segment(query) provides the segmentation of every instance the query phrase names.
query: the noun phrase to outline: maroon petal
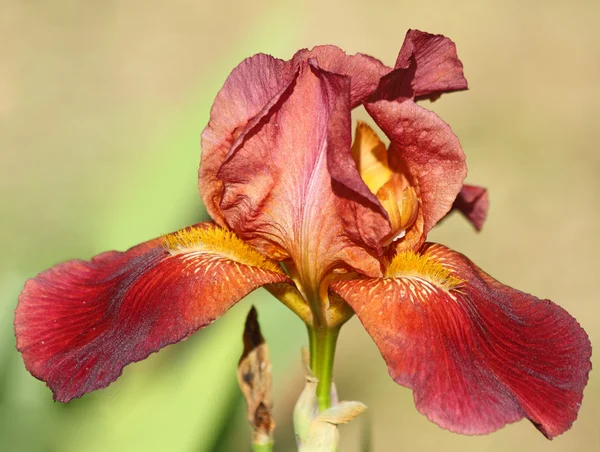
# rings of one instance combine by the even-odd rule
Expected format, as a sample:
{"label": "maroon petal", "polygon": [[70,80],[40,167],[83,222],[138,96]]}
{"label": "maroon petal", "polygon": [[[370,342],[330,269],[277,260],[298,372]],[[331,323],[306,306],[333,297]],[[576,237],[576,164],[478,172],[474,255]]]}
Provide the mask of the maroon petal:
{"label": "maroon petal", "polygon": [[375,197],[362,181],[351,156],[350,107],[350,83],[349,78],[320,70],[313,61],[300,63],[295,81],[273,106],[255,118],[253,127],[248,129],[239,137],[218,174],[223,183],[223,195],[220,208],[229,226],[255,247],[275,259],[291,258],[298,269],[305,285],[318,288],[322,276],[333,267],[346,264],[371,275],[381,274],[379,262],[370,254],[377,246],[383,235],[389,233],[389,224],[385,213]]}
{"label": "maroon petal", "polygon": [[456,199],[452,207],[452,210],[459,210],[469,221],[473,225],[477,231],[481,231],[487,217],[487,213],[489,208],[489,200],[487,188],[471,185],[464,185]]}
{"label": "maroon petal", "polygon": [[15,328],[18,349],[22,354],[27,368],[35,377],[46,382],[53,392],[55,400],[66,402],[93,390],[105,387],[117,378],[127,364],[141,360],[165,346],[180,341],[199,329],[211,323],[247,294],[261,285],[288,281],[278,265],[267,260],[232,234],[209,224],[202,224],[144,243],[124,252],[111,251],[97,256],[90,261],[73,260],[58,265],[29,280],[20,296],[15,315]]}
{"label": "maroon petal", "polygon": [[463,66],[457,55],[455,44],[449,39],[441,35],[435,35],[415,30],[409,30],[399,54],[395,65],[396,69],[408,69],[411,65],[411,61],[415,65],[412,86],[416,99],[430,99],[434,100],[444,93],[468,89],[467,81],[463,73]]}
{"label": "maroon petal", "polygon": [[567,312],[548,300],[542,300],[501,284],[482,271],[464,256],[440,245],[426,244],[420,256],[411,252],[396,255],[384,278],[337,282],[330,288],[349,303],[377,345],[387,363],[390,374],[396,382],[413,389],[417,409],[441,427],[463,434],[486,434],[526,416],[549,439],[568,430],[577,416],[590,369],[591,345],[585,332]]}
{"label": "maroon petal", "polygon": [[464,153],[457,138],[448,125],[434,113],[423,108],[408,100],[402,102],[382,100],[364,105],[367,110],[391,141],[388,151],[389,168],[394,172],[408,177],[410,185],[416,187],[421,204],[423,219],[423,227],[420,245],[424,240],[426,235],[440,219],[448,213],[461,189],[467,173]]}
{"label": "maroon petal", "polygon": [[208,212],[221,226],[225,225],[218,206],[221,198],[222,183],[216,176],[233,144],[246,128],[254,117],[278,99],[277,95],[287,88],[294,78],[292,63],[263,54],[257,54],[245,60],[234,69],[217,95],[211,110],[209,122],[202,134],[202,159],[199,171],[199,187],[201,195]]}
{"label": "maroon petal", "polygon": [[382,76],[390,72],[391,68],[387,67],[377,59],[367,55],[358,53],[354,55],[347,55],[344,51],[333,45],[316,46],[311,50],[304,49],[297,52],[292,61],[296,64],[310,59],[314,59],[319,68],[329,72],[350,77],[350,107],[354,108],[375,91]]}

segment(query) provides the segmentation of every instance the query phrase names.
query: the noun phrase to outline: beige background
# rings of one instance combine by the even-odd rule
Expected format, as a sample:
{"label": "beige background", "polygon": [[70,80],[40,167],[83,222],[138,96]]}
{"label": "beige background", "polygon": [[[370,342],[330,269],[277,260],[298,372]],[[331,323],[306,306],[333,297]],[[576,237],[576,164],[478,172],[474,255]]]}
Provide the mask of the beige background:
{"label": "beige background", "polygon": [[[310,0],[301,2],[107,1],[101,2],[0,0],[0,205],[2,209],[0,271],[0,450],[195,450],[244,450],[248,433],[233,382],[242,318],[249,305],[242,304],[205,334],[164,351],[144,363],[131,366],[115,386],[65,406],[52,403],[49,391],[27,374],[14,347],[11,325],[16,298],[25,279],[63,259],[90,256],[106,249],[121,249],[200,219],[203,213],[195,186],[200,153],[199,138],[213,98],[231,69],[246,56],[262,51],[287,59],[298,49],[331,42],[350,52],[367,52],[392,65],[408,27],[447,35],[456,42],[471,91],[445,96],[432,107],[453,127],[468,154],[469,181],[490,188],[491,208],[488,223],[479,236],[459,217],[443,223],[430,237],[463,252],[502,282],[557,302],[577,318],[595,344],[600,340],[600,308],[597,292],[597,273],[600,172],[600,40],[597,29],[600,6],[592,1],[371,2]],[[342,398],[360,400],[368,404],[374,451],[487,451],[526,450],[599,452],[600,381],[593,370],[578,419],[571,431],[549,443],[526,420],[485,437],[464,437],[438,429],[414,409],[411,392],[393,383],[375,346],[355,319],[342,332],[335,372]],[[293,316],[260,293],[253,298],[263,314],[265,334],[274,345],[279,450],[291,450],[288,410],[302,387],[297,347],[306,339]],[[359,421],[342,428],[342,451],[357,451],[367,423]]]}

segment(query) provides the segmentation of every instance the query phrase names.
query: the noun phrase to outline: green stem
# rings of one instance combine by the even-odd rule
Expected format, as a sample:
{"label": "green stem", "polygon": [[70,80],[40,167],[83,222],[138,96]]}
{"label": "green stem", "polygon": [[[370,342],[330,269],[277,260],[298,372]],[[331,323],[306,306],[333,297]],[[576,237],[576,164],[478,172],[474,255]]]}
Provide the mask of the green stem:
{"label": "green stem", "polygon": [[310,364],[312,372],[318,380],[317,393],[318,406],[320,413],[331,406],[331,396],[332,374],[336,343],[339,333],[340,327],[328,328],[321,328],[308,326],[310,353]]}
{"label": "green stem", "polygon": [[252,451],[255,452],[272,452],[273,448],[273,443],[271,442],[269,443],[263,444],[253,443],[252,446]]}

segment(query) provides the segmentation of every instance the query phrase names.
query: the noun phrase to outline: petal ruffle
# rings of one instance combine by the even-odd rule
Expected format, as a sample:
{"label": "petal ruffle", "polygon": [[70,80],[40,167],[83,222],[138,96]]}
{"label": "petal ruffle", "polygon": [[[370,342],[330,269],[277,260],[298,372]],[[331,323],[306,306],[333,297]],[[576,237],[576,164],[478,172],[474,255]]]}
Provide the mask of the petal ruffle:
{"label": "petal ruffle", "polygon": [[261,285],[289,281],[276,263],[267,260],[232,234],[207,222],[134,247],[125,252],[106,252],[88,261],[73,260],[58,265],[29,280],[20,296],[15,315],[15,328],[18,350],[22,353],[27,369],[51,388],[57,401],[66,402],[93,390],[105,387],[117,378],[127,364],[141,360],[165,346],[180,341],[199,329],[211,323],[247,294]]}
{"label": "petal ruffle", "polygon": [[209,122],[202,134],[202,158],[199,170],[199,185],[200,193],[208,212],[221,226],[225,225],[218,206],[221,198],[222,183],[216,176],[228,153],[236,140],[246,128],[255,116],[274,102],[293,80],[294,72],[290,62],[274,58],[270,55],[258,54],[244,60],[234,69],[217,95],[211,109]]}
{"label": "petal ruffle", "polygon": [[301,50],[294,55],[293,60],[294,64],[298,64],[302,61],[315,60],[319,68],[332,73],[350,77],[350,107],[353,108],[357,106],[377,89],[380,80],[385,74],[389,73],[392,69],[386,66],[377,59],[367,55],[359,53],[352,55],[347,55],[344,51],[337,47],[332,45],[325,45],[323,46],[317,46],[310,50],[305,49]]}
{"label": "petal ruffle", "polygon": [[436,114],[421,107],[409,100],[402,102],[381,100],[364,106],[391,141],[388,151],[388,164],[392,171],[409,178],[409,184],[416,187],[421,204],[423,222],[416,247],[423,243],[427,234],[439,220],[445,216],[451,208],[463,185],[467,172],[464,153],[457,138],[448,125],[439,118]]}
{"label": "petal ruffle", "polygon": [[409,30],[399,54],[394,69],[407,69],[413,64],[415,65],[411,83],[415,99],[436,99],[442,94],[455,91],[466,90],[468,85],[463,73],[463,66],[457,55],[455,45],[450,39],[440,35],[435,35],[415,30]]}
{"label": "petal ruffle", "polygon": [[299,63],[296,79],[276,103],[254,120],[255,126],[246,130],[233,147],[217,175],[223,182],[223,197],[220,205],[223,215],[229,226],[258,249],[276,259],[291,258],[298,270],[305,286],[318,287],[323,275],[334,266],[347,265],[369,275],[381,274],[379,262],[372,255],[384,235],[389,233],[389,224],[383,208],[361,179],[351,156],[350,105],[350,78],[323,71],[312,61]]}
{"label": "petal ruffle", "polygon": [[487,217],[487,213],[489,208],[489,199],[487,189],[483,187],[465,184],[458,195],[452,207],[452,210],[458,210],[474,227],[477,231],[481,231]]}
{"label": "petal ruffle", "polygon": [[590,368],[591,345],[585,332],[567,312],[548,300],[542,300],[501,284],[482,271],[464,256],[440,245],[426,243],[420,256],[405,254],[389,267],[396,268],[383,279],[366,279],[334,283],[330,288],[348,302],[376,343],[387,363],[390,374],[396,382],[413,389],[417,409],[441,427],[463,434],[486,434],[526,416],[549,439],[570,428],[577,415]]}

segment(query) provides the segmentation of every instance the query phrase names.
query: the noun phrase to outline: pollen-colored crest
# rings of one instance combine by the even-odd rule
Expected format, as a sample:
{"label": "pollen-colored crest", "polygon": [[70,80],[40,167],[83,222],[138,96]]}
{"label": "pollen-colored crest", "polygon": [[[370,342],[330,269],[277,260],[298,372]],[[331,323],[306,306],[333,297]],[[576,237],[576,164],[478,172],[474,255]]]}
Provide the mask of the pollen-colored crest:
{"label": "pollen-colored crest", "polygon": [[277,263],[269,259],[244,242],[232,232],[226,229],[217,227],[211,228],[187,228],[162,236],[164,248],[172,255],[184,253],[203,252],[217,253],[228,257],[237,262],[261,268],[278,273],[283,274],[283,271]]}
{"label": "pollen-colored crest", "polygon": [[410,250],[399,252],[394,258],[393,258],[386,270],[385,275],[386,278],[393,278],[416,277],[427,281],[443,289],[450,290],[455,288],[460,285],[463,281],[452,274],[451,270],[447,268],[440,262],[428,255],[422,254],[418,254]]}

